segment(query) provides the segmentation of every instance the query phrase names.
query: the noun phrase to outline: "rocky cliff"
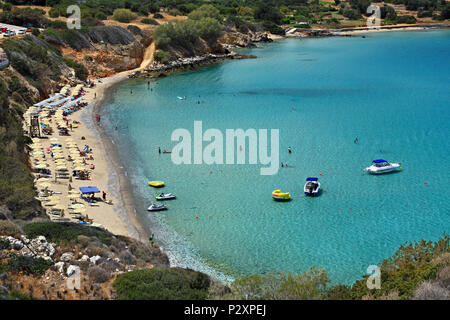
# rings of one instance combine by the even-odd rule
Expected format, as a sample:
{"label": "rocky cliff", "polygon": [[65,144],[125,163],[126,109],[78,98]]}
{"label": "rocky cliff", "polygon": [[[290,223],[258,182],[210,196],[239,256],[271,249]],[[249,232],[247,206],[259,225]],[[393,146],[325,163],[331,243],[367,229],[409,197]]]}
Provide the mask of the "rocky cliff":
{"label": "rocky cliff", "polygon": [[135,26],[130,26],[126,29],[119,26],[98,26],[83,30],[69,30],[57,32],[51,30],[44,33],[44,39],[48,42],[58,47],[64,55],[86,66],[91,77],[104,77],[109,76],[115,73],[139,67],[142,61],[146,47],[152,42],[152,32],[150,28],[142,30]]}

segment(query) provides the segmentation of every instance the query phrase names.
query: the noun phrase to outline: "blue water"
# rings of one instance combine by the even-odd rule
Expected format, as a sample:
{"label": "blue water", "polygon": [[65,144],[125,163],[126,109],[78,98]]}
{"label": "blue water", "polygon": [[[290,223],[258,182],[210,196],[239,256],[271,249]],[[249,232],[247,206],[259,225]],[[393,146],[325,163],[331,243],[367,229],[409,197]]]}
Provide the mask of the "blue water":
{"label": "blue water", "polygon": [[[435,240],[450,229],[449,179],[450,175],[450,31],[398,32],[371,34],[366,38],[333,38],[279,41],[265,45],[263,49],[243,50],[248,54],[258,55],[258,59],[232,61],[152,81],[152,91],[147,89],[147,80],[128,80],[113,89],[109,101],[102,112],[109,124],[110,135],[118,147],[123,162],[135,187],[138,214],[142,215],[164,248],[178,264],[231,277],[275,271],[302,272],[315,265],[327,269],[334,283],[350,283],[362,277],[368,266],[392,255],[403,242],[422,239]],[[169,154],[158,154],[157,148],[172,149],[176,143],[171,141],[171,132],[179,127],[193,131],[193,120],[203,120],[203,129],[271,128],[280,130],[280,160],[290,165],[272,176],[260,176],[260,165],[174,165]],[[174,192],[179,199],[167,203],[170,209],[162,213],[149,213],[145,210],[156,192],[145,184],[149,180],[165,180],[165,192]],[[398,173],[372,177],[363,171],[376,157],[402,163],[403,170]],[[307,176],[318,176],[325,192],[318,198],[308,198],[302,194],[304,181]],[[280,188],[291,193],[294,201],[278,204],[271,199],[271,191]],[[176,96],[187,96],[187,100],[179,100]],[[292,146],[293,154],[288,154],[287,147]],[[360,144],[353,142],[357,136]]]}

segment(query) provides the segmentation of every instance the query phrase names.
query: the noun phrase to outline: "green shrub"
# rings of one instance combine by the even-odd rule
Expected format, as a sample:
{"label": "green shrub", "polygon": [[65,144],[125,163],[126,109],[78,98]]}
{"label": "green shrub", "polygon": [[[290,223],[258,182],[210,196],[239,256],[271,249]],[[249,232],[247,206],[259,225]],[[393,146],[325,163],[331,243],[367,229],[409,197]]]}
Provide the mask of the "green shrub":
{"label": "green shrub", "polygon": [[109,272],[97,266],[93,266],[89,268],[88,271],[89,280],[95,283],[103,283],[109,280],[111,276]]}
{"label": "green shrub", "polygon": [[24,231],[29,238],[34,238],[43,234],[50,242],[76,243],[78,239],[78,236],[83,235],[89,237],[96,237],[104,244],[109,245],[113,238],[113,234],[99,228],[90,227],[75,223],[65,222],[58,223],[52,222],[40,222],[36,223],[32,223],[28,224],[24,227]]}
{"label": "green shrub", "polygon": [[104,13],[100,11],[99,13],[98,11],[95,15],[95,19],[96,18],[100,20],[107,20],[107,15]]}
{"label": "green shrub", "polygon": [[60,13],[58,8],[51,8],[48,13],[51,18],[58,18],[60,15]]}
{"label": "green shrub", "polygon": [[117,299],[124,300],[203,300],[207,298],[208,294],[208,289],[210,285],[210,280],[208,276],[202,273],[190,270],[179,268],[173,268],[155,267],[151,269],[138,270],[118,275],[113,285],[117,293]]}
{"label": "green shrub", "polygon": [[113,16],[112,18],[120,22],[127,23],[135,19],[136,19],[137,15],[130,10],[128,9],[116,9],[117,10],[114,10]]}
{"label": "green shrub", "polygon": [[165,17],[163,15],[157,12],[158,13],[154,13],[153,18],[156,19],[162,19]]}
{"label": "green shrub", "polygon": [[87,77],[88,77],[89,73],[85,66],[81,64],[67,58],[64,58],[66,64],[70,67],[74,69],[76,77],[83,81],[86,81]]}
{"label": "green shrub", "polygon": [[30,275],[41,276],[53,263],[50,261],[45,260],[41,258],[34,258],[34,257],[11,254],[6,266],[7,270],[14,273],[19,273],[21,272],[25,274]]}
{"label": "green shrub", "polygon": [[31,30],[33,35],[37,37],[38,35],[39,37],[40,33],[39,29],[35,28],[34,28]]}
{"label": "green shrub", "polygon": [[400,24],[415,24],[417,21],[415,17],[413,16],[408,15],[404,15],[402,16],[397,16],[396,21]]}
{"label": "green shrub", "polygon": [[170,53],[166,51],[162,50],[158,50],[154,55],[155,60],[162,63],[165,63],[170,60]]}
{"label": "green shrub", "polygon": [[145,18],[141,20],[141,23],[155,25],[159,25],[159,24],[155,19],[149,18]]}
{"label": "green shrub", "polygon": [[212,18],[217,20],[221,22],[222,18],[218,9],[212,5],[206,4],[193,11],[188,15],[189,19],[198,20],[200,20],[206,18]]}
{"label": "green shrub", "polygon": [[0,238],[0,253],[2,250],[6,250],[10,249],[10,242],[6,239]]}
{"label": "green shrub", "polygon": [[0,220],[0,235],[11,236],[17,236],[21,234],[20,228],[15,224],[7,220]]}

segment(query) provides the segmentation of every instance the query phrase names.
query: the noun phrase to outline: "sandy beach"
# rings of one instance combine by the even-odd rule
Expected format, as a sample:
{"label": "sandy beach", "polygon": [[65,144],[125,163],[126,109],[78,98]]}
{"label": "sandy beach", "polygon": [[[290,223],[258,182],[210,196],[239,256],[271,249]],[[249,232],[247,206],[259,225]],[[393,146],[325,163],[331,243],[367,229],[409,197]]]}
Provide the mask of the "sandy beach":
{"label": "sandy beach", "polygon": [[[114,157],[114,153],[97,126],[95,118],[95,111],[102,103],[108,88],[115,84],[128,78],[128,75],[137,70],[131,70],[103,79],[93,80],[97,85],[93,88],[85,88],[83,99],[88,105],[68,116],[69,123],[80,122],[77,127],[69,131],[70,136],[59,136],[55,116],[51,117],[49,124],[53,130],[53,135],[38,140],[34,139],[36,145],[41,145],[46,157],[39,163],[45,162],[53,175],[46,179],[40,178],[36,180],[36,186],[41,190],[40,183],[48,184],[48,190],[53,191],[57,206],[64,209],[64,218],[69,218],[74,221],[78,220],[68,213],[71,205],[76,202],[84,206],[80,213],[88,217],[96,225],[100,225],[112,233],[132,237],[142,241],[146,240],[148,236],[137,219],[134,211],[133,200],[128,188],[122,185],[126,184],[123,173],[118,172],[121,167]],[[61,153],[66,160],[69,154],[68,145],[75,144],[81,150],[87,145],[92,151],[88,156],[92,155],[93,159],[86,161],[85,167],[90,173],[90,180],[66,179],[55,179],[55,170],[58,165],[55,160],[47,150],[56,141],[62,145]],[[106,192],[106,200],[113,203],[109,204],[103,201],[99,201],[92,206],[83,200],[69,198],[69,185],[77,192],[80,187],[95,186],[102,192]],[[65,161],[71,176],[74,165],[68,161],[62,159],[59,161]],[[52,208],[43,201],[44,207],[48,210]],[[99,193],[96,197],[101,197],[103,193]]]}

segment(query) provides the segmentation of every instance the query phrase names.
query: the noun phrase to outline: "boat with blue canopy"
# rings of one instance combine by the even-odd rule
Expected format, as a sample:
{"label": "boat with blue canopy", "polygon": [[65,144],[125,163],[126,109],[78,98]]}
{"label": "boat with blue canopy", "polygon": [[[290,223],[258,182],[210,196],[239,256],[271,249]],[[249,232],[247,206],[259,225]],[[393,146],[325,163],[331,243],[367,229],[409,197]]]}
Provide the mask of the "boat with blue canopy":
{"label": "boat with blue canopy", "polygon": [[319,182],[317,177],[308,177],[304,186],[304,191],[305,195],[310,196],[315,196],[319,194],[320,186],[320,182]]}
{"label": "boat with blue canopy", "polygon": [[382,159],[377,159],[372,161],[373,164],[365,169],[368,173],[373,174],[381,174],[395,171],[401,169],[401,164],[399,163],[390,163],[386,160]]}

